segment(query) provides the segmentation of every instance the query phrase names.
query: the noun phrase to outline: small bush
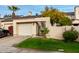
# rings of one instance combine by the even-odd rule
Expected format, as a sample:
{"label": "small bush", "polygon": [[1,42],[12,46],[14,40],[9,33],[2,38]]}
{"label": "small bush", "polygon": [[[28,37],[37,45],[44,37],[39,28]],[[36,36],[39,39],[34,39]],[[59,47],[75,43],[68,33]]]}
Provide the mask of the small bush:
{"label": "small bush", "polygon": [[66,31],[63,33],[63,36],[65,40],[63,41],[67,42],[71,42],[75,41],[78,37],[78,32],[76,30],[70,29],[72,30]]}
{"label": "small bush", "polygon": [[46,34],[50,31],[49,30],[48,28],[44,28],[40,30],[42,31],[41,32],[44,38],[46,38]]}

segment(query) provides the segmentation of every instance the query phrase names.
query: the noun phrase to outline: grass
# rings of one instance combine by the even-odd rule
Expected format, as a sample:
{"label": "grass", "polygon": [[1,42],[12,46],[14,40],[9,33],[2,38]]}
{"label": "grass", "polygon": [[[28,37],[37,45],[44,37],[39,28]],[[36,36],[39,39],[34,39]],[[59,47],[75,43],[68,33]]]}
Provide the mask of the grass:
{"label": "grass", "polygon": [[73,42],[69,43],[71,42],[66,43],[63,41],[58,40],[50,38],[45,39],[43,38],[29,38],[25,40],[16,45],[16,47],[23,48],[30,48],[39,50],[50,51],[58,51],[58,49],[64,49],[64,52],[76,52],[74,53],[79,52],[79,43],[77,42]]}

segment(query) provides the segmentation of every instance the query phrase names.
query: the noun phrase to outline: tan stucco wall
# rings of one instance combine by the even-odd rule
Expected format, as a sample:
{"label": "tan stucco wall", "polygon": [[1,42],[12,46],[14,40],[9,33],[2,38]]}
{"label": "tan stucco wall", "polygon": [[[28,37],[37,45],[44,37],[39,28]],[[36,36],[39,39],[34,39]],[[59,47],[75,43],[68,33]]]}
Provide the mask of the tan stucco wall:
{"label": "tan stucco wall", "polygon": [[[59,39],[63,39],[63,35],[62,37],[64,30],[65,32],[65,27],[60,27],[62,26],[59,27],[53,26],[50,28],[49,35],[50,33],[49,37],[52,38]],[[67,28],[68,30],[68,27]]]}
{"label": "tan stucco wall", "polygon": [[[63,40],[63,32],[65,32],[65,30],[70,30],[72,26],[52,26],[49,33],[50,33],[50,38],[55,38],[56,39]],[[79,26],[73,26],[73,28],[79,32]],[[77,40],[78,42],[79,40],[79,36]]]}
{"label": "tan stucco wall", "polygon": [[13,26],[13,22],[1,22],[1,28],[8,29],[9,26]]}
{"label": "tan stucco wall", "polygon": [[1,27],[1,20],[0,22],[0,29]]}
{"label": "tan stucco wall", "polygon": [[27,22],[25,23],[31,22],[33,23],[32,31],[32,35],[35,36],[36,34],[36,23],[34,23],[32,22],[37,22],[44,21],[46,22],[46,28],[47,26],[49,30],[51,25],[50,24],[50,18],[48,17],[39,17],[41,18],[37,18],[25,19],[17,19],[13,20],[13,33],[14,35],[18,35],[17,26],[18,26],[17,23],[20,23],[24,22],[22,23]]}

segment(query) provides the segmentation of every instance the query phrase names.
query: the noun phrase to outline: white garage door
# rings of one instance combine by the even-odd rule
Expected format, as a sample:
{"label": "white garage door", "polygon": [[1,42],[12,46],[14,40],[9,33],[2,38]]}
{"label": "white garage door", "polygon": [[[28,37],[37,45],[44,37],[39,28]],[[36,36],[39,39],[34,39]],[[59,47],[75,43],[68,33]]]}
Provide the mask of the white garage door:
{"label": "white garage door", "polygon": [[18,24],[18,35],[27,36],[28,35],[32,35],[32,23],[26,23],[24,24]]}

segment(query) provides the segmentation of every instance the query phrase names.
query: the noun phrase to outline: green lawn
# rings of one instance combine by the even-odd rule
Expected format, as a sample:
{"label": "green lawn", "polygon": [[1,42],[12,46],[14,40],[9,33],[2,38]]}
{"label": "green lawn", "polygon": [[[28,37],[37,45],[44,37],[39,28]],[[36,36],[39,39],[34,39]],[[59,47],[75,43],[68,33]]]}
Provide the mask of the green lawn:
{"label": "green lawn", "polygon": [[50,51],[58,51],[58,49],[64,49],[64,52],[79,52],[79,43],[78,42],[66,43],[63,41],[58,40],[49,38],[46,39],[42,38],[29,38],[16,45],[16,47],[23,48],[30,48],[39,50]]}

